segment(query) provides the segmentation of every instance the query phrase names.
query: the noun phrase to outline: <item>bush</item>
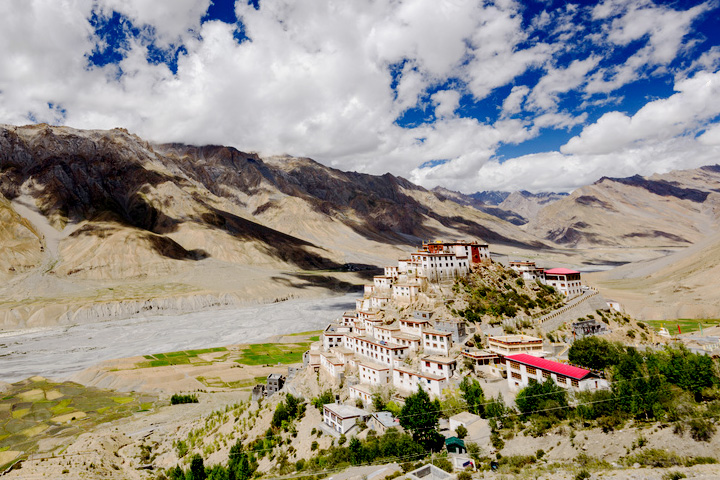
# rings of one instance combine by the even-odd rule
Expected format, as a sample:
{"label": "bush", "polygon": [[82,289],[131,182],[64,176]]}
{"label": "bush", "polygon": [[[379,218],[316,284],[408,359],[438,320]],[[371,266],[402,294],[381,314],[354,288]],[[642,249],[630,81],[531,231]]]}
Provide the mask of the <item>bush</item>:
{"label": "bush", "polygon": [[453,469],[453,467],[451,463],[447,458],[443,457],[440,457],[433,460],[433,464],[437,467],[449,473],[452,473]]}
{"label": "bush", "polygon": [[677,471],[673,471],[675,472],[668,472],[663,475],[662,480],[677,480],[682,479],[687,477],[684,473]]}
{"label": "bush", "polygon": [[459,425],[456,429],[456,433],[458,438],[461,439],[465,438],[467,436],[468,432],[467,428],[462,425]]}
{"label": "bush", "polygon": [[693,419],[689,422],[690,434],[693,439],[697,441],[702,441],[709,442],[712,437],[716,432],[716,428],[712,421],[708,419],[702,418]]}
{"label": "bush", "polygon": [[586,469],[582,469],[581,471],[577,473],[574,477],[574,480],[585,480],[590,479],[591,475]]}
{"label": "bush", "polygon": [[468,472],[464,471],[457,473],[457,480],[470,480],[472,479],[472,475]]}
{"label": "bush", "polygon": [[194,403],[198,403],[199,401],[196,394],[183,395],[177,394],[173,394],[171,397],[171,405],[183,404]]}
{"label": "bush", "polygon": [[649,449],[625,458],[624,461],[628,466],[637,463],[643,466],[662,468],[666,468],[674,466],[680,466],[685,463],[683,458],[676,453],[658,449]]}

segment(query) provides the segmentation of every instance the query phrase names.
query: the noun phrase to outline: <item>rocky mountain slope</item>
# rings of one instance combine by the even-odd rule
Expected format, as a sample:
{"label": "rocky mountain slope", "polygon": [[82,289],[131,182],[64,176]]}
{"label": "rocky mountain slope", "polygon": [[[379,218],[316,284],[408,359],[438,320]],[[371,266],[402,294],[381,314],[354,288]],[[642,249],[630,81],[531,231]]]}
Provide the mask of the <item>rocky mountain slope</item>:
{"label": "rocky mountain slope", "polygon": [[[4,281],[0,289],[0,328],[49,324],[61,317],[72,323],[75,318],[67,312],[98,302],[149,302],[148,309],[163,309],[164,299],[183,297],[198,299],[198,309],[213,303],[227,303],[229,297],[266,301],[300,295],[316,295],[328,287],[345,289],[363,279],[347,270],[366,272],[393,259],[425,238],[473,238],[520,247],[542,246],[541,242],[507,222],[469,207],[464,207],[393,175],[376,176],[338,171],[304,158],[264,158],[222,146],[153,145],[123,130],[91,131],[37,125],[24,127],[0,126],[0,275]],[[109,310],[127,311],[117,304]]]}
{"label": "rocky mountain slope", "polygon": [[579,188],[570,195],[547,206],[538,212],[536,218],[525,226],[526,231],[546,240],[572,247],[620,246],[627,247],[686,247],[705,238],[720,228],[720,194],[718,190],[720,179],[720,166],[708,166],[697,169],[671,172],[666,174],[647,177],[636,176],[628,178],[603,178],[591,185]]}

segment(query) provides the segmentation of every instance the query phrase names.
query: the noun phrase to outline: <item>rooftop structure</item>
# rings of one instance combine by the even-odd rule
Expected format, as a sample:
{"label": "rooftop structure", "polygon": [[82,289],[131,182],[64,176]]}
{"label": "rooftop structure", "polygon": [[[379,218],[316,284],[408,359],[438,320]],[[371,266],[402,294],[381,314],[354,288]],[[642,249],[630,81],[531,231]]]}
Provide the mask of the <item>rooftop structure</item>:
{"label": "rooftop structure", "polygon": [[608,382],[592,371],[582,368],[552,361],[526,354],[518,354],[506,357],[508,372],[507,378],[511,389],[523,388],[529,384],[530,380],[541,382],[551,379],[560,387],[576,390],[592,390],[608,388]]}

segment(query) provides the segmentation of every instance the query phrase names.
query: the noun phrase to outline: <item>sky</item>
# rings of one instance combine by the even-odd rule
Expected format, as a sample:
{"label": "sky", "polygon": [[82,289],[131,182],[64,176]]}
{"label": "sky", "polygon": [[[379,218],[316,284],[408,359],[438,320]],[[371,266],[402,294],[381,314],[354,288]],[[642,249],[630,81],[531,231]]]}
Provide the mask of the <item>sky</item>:
{"label": "sky", "polygon": [[228,145],[250,153],[308,157],[338,169],[376,174],[390,172],[430,188],[438,185],[467,193],[490,190],[569,191],[602,178],[653,174],[720,162],[720,0],[690,1],[609,0],[602,2],[541,1],[389,0],[6,0],[0,2],[0,123],[19,125],[42,123],[88,129],[125,128],[149,141]]}

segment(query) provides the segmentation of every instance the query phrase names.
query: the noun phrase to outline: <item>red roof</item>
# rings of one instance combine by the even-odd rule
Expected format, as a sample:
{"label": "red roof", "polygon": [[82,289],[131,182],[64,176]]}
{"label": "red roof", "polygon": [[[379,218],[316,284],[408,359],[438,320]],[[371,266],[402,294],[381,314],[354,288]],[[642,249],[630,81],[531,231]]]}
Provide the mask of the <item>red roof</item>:
{"label": "red roof", "polygon": [[545,274],[556,275],[561,275],[578,274],[581,272],[564,268],[552,268],[554,269],[547,270],[546,269]]}
{"label": "red roof", "polygon": [[507,356],[506,359],[531,366],[557,374],[580,380],[584,378],[591,373],[590,370],[585,369],[552,361],[526,354],[515,354],[517,355]]}

